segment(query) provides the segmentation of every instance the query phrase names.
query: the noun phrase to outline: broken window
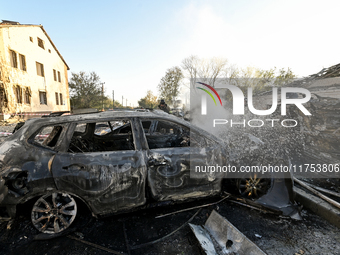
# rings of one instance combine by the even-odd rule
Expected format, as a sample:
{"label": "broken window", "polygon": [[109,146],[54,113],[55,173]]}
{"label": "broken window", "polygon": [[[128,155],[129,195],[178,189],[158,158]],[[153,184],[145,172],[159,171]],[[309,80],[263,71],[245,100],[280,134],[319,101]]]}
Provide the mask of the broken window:
{"label": "broken window", "polygon": [[56,70],[54,68],[53,71],[54,81],[57,81]]}
{"label": "broken window", "polygon": [[59,125],[55,126],[50,126],[44,127],[37,132],[30,140],[33,143],[47,147],[53,148],[54,147],[55,147],[59,139],[63,129],[63,127]]}
{"label": "broken window", "polygon": [[47,99],[46,92],[42,91],[39,91],[39,94],[40,104],[45,105],[47,105]]}
{"label": "broken window", "polygon": [[11,63],[12,67],[17,68],[18,68],[17,55],[17,53],[15,51],[11,50],[10,51],[11,59]]}
{"label": "broken window", "polygon": [[143,121],[142,123],[143,129],[145,133],[149,133],[149,130],[151,125],[151,121]]}
{"label": "broken window", "polygon": [[44,65],[38,62],[36,62],[37,75],[44,77]]}
{"label": "broken window", "polygon": [[74,135],[76,134],[78,135],[83,134],[85,133],[87,124],[85,123],[81,123],[83,124],[77,124],[76,129],[75,127]]}
{"label": "broken window", "polygon": [[7,103],[8,103],[6,92],[3,84],[0,81],[0,107],[7,107]]}
{"label": "broken window", "polygon": [[176,124],[172,122],[166,121],[155,121],[153,126],[149,121],[142,121],[143,128],[145,131],[148,126],[148,131],[145,135],[150,149],[162,148],[181,147],[186,147],[190,146],[190,128]]}
{"label": "broken window", "polygon": [[26,104],[30,104],[31,92],[30,88],[28,86],[24,91],[24,103]]}
{"label": "broken window", "polygon": [[20,54],[19,53],[20,65],[20,69],[24,71],[27,71],[26,66],[26,60],[24,55]]}
{"label": "broken window", "polygon": [[59,97],[58,92],[55,92],[56,104],[57,105],[59,105]]}
{"label": "broken window", "polygon": [[15,85],[17,86],[14,86],[14,93],[16,98],[16,102],[19,104],[23,103],[22,102],[22,89],[19,85]]}
{"label": "broken window", "polygon": [[46,49],[44,47],[44,41],[38,37],[37,39],[38,41],[38,46],[42,48],[42,49]]}
{"label": "broken window", "polygon": [[97,152],[110,151],[135,150],[135,148],[131,126],[131,122],[128,120],[113,120],[109,121],[92,123],[79,123],[76,127],[70,143],[68,151],[72,153]]}
{"label": "broken window", "polygon": [[58,72],[58,82],[61,82],[61,75],[59,71]]}
{"label": "broken window", "polygon": [[60,105],[63,105],[63,97],[61,92],[60,95]]}

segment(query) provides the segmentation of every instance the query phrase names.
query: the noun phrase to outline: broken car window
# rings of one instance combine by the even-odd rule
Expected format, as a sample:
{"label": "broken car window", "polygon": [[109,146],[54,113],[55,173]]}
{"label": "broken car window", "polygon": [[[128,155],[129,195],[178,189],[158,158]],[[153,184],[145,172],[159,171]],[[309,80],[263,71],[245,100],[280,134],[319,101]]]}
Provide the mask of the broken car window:
{"label": "broken car window", "polygon": [[48,127],[43,127],[34,137],[32,142],[46,147],[51,147],[51,148],[55,147],[57,143],[63,128],[61,127],[63,126],[46,126]]}
{"label": "broken car window", "polygon": [[[133,137],[130,120],[111,120],[106,122],[86,123],[82,123],[77,125],[72,137],[69,147],[68,152],[74,153],[97,152],[110,151],[133,150],[135,149]],[[83,133],[79,132],[78,126],[81,125],[85,126]]]}
{"label": "broken car window", "polygon": [[75,132],[79,132],[77,133],[81,134],[85,133],[86,129],[86,124],[82,123],[83,124],[77,124],[76,129],[75,127]]}
{"label": "broken car window", "polygon": [[112,131],[109,125],[109,122],[98,122],[97,124],[96,122],[95,129],[94,133],[97,135],[102,136],[100,135],[105,135],[111,132]]}
{"label": "broken car window", "polygon": [[[172,122],[166,121],[157,121],[154,126],[154,130],[148,130],[149,133],[145,132],[146,138],[150,149],[162,148],[181,147],[186,147],[190,146],[190,129],[184,126],[179,125]],[[143,128],[150,126],[150,121],[142,121]]]}

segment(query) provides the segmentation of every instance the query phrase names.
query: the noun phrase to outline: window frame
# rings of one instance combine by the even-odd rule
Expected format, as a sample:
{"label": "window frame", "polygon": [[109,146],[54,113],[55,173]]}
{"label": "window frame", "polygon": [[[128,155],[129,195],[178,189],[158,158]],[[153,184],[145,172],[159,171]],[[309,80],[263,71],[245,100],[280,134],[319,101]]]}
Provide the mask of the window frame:
{"label": "window frame", "polygon": [[[39,91],[39,97],[40,105],[47,105],[47,92],[45,91]],[[43,96],[43,100],[40,99],[42,99],[41,96],[41,95]]]}
{"label": "window frame", "polygon": [[11,66],[14,68],[18,68],[18,65],[17,52],[11,49],[10,48],[11,60]]}
{"label": "window frame", "polygon": [[54,81],[57,81],[57,76],[56,71],[57,70],[53,69],[53,73]]}
{"label": "window frame", "polygon": [[16,101],[18,104],[22,104],[23,102],[22,92],[22,88],[18,85],[14,85],[14,90],[15,90],[14,92],[16,100]]}
{"label": "window frame", "polygon": [[[66,153],[71,154],[97,153],[121,153],[125,151],[138,151],[140,147],[139,142],[135,139],[137,139],[137,137],[134,130],[135,126],[134,122],[136,121],[135,118],[127,117],[112,117],[110,118],[101,119],[93,120],[87,120],[76,122],[72,122],[72,126],[69,127],[69,131],[68,133],[70,136],[69,143],[65,146]],[[97,139],[105,141],[100,135],[95,135],[96,124],[105,122],[105,123],[117,121],[124,121],[124,120],[129,122],[131,126],[131,131],[132,141],[134,149],[129,149],[107,150],[103,151],[101,150],[97,151],[81,152],[71,152],[69,151],[71,144],[71,139],[74,135],[77,125],[81,125],[85,124],[86,125],[85,129],[85,133],[80,134],[86,137],[91,134],[93,137],[97,137]],[[94,128],[89,126],[94,123]],[[127,135],[125,133],[121,135]],[[117,134],[118,136],[121,134]],[[108,133],[109,134],[112,132]]]}
{"label": "window frame", "polygon": [[39,47],[45,50],[44,42],[41,38],[37,37],[38,45]]}
{"label": "window frame", "polygon": [[59,97],[60,101],[59,99],[60,105],[64,105],[63,102],[64,104],[63,99],[62,93],[60,93],[59,95],[60,99]]}
{"label": "window frame", "polygon": [[44,72],[44,65],[41,63],[36,61],[36,65],[37,73],[38,76],[45,77]]}
{"label": "window frame", "polygon": [[31,104],[31,97],[30,88],[28,87],[27,86],[24,90],[24,103],[27,104]]}
{"label": "window frame", "polygon": [[59,105],[59,96],[58,92],[55,92],[56,105]]}
{"label": "window frame", "polygon": [[[63,140],[64,140],[66,134],[69,127],[69,123],[45,123],[47,124],[41,126],[34,131],[29,137],[27,140],[28,143],[34,146],[53,151],[57,153],[58,151],[62,151],[64,146]],[[51,127],[51,126],[55,127],[58,126],[62,127],[61,133],[59,135],[58,139],[53,147],[43,145],[43,144],[35,142],[34,140],[37,135],[45,128],[47,127]]]}
{"label": "window frame", "polygon": [[57,71],[58,77],[58,82],[61,82],[61,75],[60,71]]}
{"label": "window frame", "polygon": [[25,55],[21,54],[19,54],[20,65],[20,69],[23,71],[27,71],[26,60],[26,59]]}

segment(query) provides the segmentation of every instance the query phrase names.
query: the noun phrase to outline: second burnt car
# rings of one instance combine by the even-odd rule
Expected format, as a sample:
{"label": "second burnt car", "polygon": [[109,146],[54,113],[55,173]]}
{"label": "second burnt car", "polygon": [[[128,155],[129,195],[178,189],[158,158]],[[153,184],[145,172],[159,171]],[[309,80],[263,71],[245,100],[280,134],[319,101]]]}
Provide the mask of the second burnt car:
{"label": "second burnt car", "polygon": [[[29,120],[0,146],[0,219],[10,219],[15,217],[17,205],[34,200],[31,210],[31,219],[34,226],[43,233],[54,234],[64,231],[71,225],[77,214],[77,200],[86,204],[94,216],[104,215],[131,210],[144,205],[150,201],[179,201],[216,195],[222,191],[223,179],[212,173],[206,173],[195,176],[192,172],[192,165],[227,165],[229,152],[224,143],[219,139],[205,131],[181,119],[162,112],[137,112],[133,111],[109,112],[51,117]],[[291,179],[257,179],[253,177],[241,178],[238,182],[243,195],[253,195],[257,188],[256,198],[258,203],[280,210],[289,215],[294,211]]]}

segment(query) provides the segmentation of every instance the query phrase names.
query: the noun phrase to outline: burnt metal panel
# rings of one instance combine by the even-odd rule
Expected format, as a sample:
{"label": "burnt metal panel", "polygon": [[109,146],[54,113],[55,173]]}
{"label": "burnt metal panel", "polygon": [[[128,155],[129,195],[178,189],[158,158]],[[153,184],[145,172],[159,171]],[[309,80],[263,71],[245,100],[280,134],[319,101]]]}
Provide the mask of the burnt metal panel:
{"label": "burnt metal panel", "polygon": [[87,202],[92,209],[94,214],[103,214],[115,212],[119,210],[132,208],[141,205],[145,203],[145,191],[146,169],[144,157],[142,152],[130,150],[132,151],[104,152],[95,152],[74,154],[70,153],[58,153],[53,161],[52,168],[53,175],[58,189],[72,194],[76,194]]}

